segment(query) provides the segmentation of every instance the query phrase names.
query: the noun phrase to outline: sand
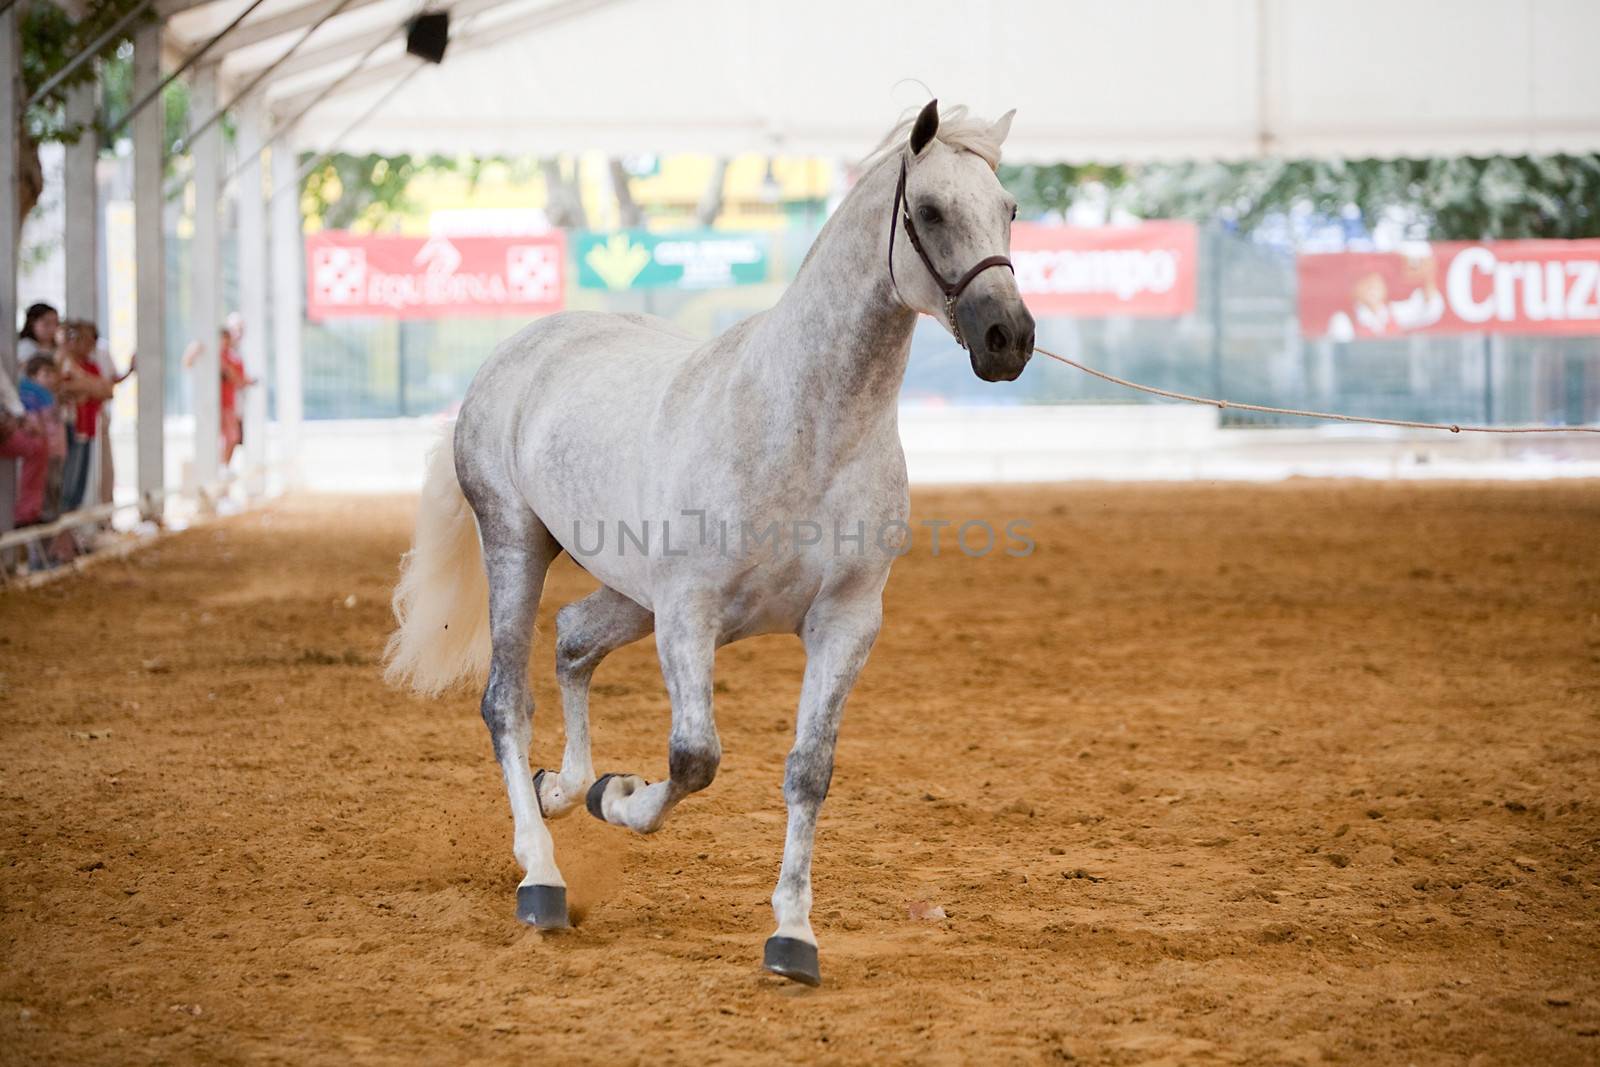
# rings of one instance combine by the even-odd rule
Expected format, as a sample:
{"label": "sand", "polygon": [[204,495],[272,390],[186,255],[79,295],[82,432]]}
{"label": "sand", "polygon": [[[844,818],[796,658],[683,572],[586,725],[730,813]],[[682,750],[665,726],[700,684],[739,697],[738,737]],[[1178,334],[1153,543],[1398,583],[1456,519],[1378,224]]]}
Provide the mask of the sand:
{"label": "sand", "polygon": [[[1272,487],[1088,487],[919,493],[918,517],[1028,519],[1039,549],[1029,558],[932,556],[925,536],[890,580],[884,633],[848,709],[817,851],[815,913],[826,985],[810,992],[758,969],[784,826],[779,786],[803,661],[794,638],[761,638],[718,654],[722,773],[649,839],[573,814],[553,829],[581,925],[548,935],[515,924],[509,811],[471,691],[428,702],[386,689],[377,674],[395,565],[408,540],[411,500],[289,498],[37,590],[0,593],[0,1060],[18,1063],[909,1063],[1598,1063],[1600,1044],[1600,486],[1291,483]],[[661,777],[669,713],[651,642],[614,654],[595,679],[596,766]],[[585,593],[591,580],[564,560],[551,575],[536,655],[536,766],[559,759],[562,729],[550,669],[554,608]]]}

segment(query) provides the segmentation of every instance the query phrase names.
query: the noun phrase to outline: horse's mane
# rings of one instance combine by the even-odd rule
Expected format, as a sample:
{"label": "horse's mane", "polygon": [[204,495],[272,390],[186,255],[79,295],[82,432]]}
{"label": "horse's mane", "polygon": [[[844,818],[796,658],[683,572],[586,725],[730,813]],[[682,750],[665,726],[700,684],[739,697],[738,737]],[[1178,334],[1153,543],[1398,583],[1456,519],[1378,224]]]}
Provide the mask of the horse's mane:
{"label": "horse's mane", "polygon": [[[969,151],[983,159],[993,170],[998,168],[1002,146],[991,134],[992,123],[970,115],[966,105],[954,105],[941,111],[940,122],[935,138],[957,149]],[[912,111],[892,128],[874,150],[861,161],[858,173],[865,175],[897,156],[905,147],[919,111]],[[836,211],[827,221],[801,263],[800,270],[804,270],[822,245],[822,234],[829,232],[840,213]],[[846,203],[857,196],[867,183],[858,180],[845,196]]]}
{"label": "horse's mane", "polygon": [[[955,148],[971,152],[981,158],[993,169],[998,169],[1001,155],[1001,144],[991,136],[991,122],[971,115],[966,105],[955,105],[941,110],[939,126],[934,138]],[[860,164],[863,173],[871,170],[904,147],[917,116],[917,110],[912,110],[890,130],[879,144]]]}

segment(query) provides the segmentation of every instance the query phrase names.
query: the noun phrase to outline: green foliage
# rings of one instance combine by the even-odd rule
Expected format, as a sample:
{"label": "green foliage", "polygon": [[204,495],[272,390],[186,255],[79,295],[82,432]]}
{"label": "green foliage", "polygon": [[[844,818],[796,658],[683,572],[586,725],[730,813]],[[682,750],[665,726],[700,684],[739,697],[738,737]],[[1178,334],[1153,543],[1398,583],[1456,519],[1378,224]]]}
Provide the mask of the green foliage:
{"label": "green foliage", "polygon": [[[25,89],[29,96],[130,10],[138,0],[103,0],[90,4],[83,18],[74,18],[54,4],[40,0],[29,5],[22,18],[22,72]],[[55,141],[74,142],[85,132],[81,126],[66,122],[64,110],[69,89],[94,80],[99,72],[99,62],[85,62],[30,109],[26,117],[29,133],[36,142]],[[120,56],[124,67],[131,52],[126,35],[108,41],[95,58],[101,63],[115,64]],[[130,31],[142,20],[135,19]],[[153,17],[147,13],[142,19]]]}
{"label": "green foliage", "polygon": [[1354,207],[1369,228],[1393,214],[1411,221],[1430,239],[1571,238],[1600,236],[1600,154],[1409,160],[1268,160],[1233,163],[1175,163],[1116,168],[1062,166],[1002,168],[1002,179],[1029,214],[1066,211],[1097,182],[1109,190],[1112,202],[1138,216],[1230,221],[1248,233],[1270,216],[1303,207],[1334,217]]}
{"label": "green foliage", "polygon": [[1418,181],[1435,229],[1442,238],[1469,239],[1487,237],[1524,238],[1547,237],[1572,238],[1600,237],[1600,154],[1476,159],[1433,160],[1411,165],[1423,168]]}
{"label": "green foliage", "polygon": [[307,175],[302,189],[302,209],[307,217],[317,219],[324,228],[370,230],[379,229],[394,216],[413,209],[406,192],[411,179],[424,170],[455,170],[459,168],[458,160],[443,156],[414,157],[409,155],[386,156],[376,154],[354,155],[335,152]]}
{"label": "green foliage", "polygon": [[1057,164],[1045,165],[1000,166],[998,174],[1002,183],[1018,200],[1019,214],[1023,217],[1035,217],[1053,212],[1063,214],[1095,183],[1114,191],[1123,187],[1128,179],[1128,169],[1120,166]]}
{"label": "green foliage", "polygon": [[[132,90],[132,46],[126,44],[101,65],[102,106],[100,111],[102,131],[102,144],[109,144],[108,128],[111,123],[121,120],[135,102]],[[177,163],[173,150],[188,130],[190,95],[187,82],[180,78],[169,84],[163,92],[162,104],[164,112],[164,151],[170,172]],[[130,129],[125,125],[118,133],[119,137],[130,136]],[[223,122],[224,137],[231,129],[231,123]]]}

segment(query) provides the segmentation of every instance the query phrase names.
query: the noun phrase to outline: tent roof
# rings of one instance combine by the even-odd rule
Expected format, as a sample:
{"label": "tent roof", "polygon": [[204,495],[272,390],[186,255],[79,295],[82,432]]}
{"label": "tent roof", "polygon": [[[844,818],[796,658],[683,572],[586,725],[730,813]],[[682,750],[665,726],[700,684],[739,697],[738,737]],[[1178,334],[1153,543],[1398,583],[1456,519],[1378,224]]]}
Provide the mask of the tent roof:
{"label": "tent roof", "polygon": [[[1006,159],[1101,161],[1259,156],[1401,156],[1600,150],[1600,69],[1591,49],[1600,36],[1600,5],[1584,0],[1349,0],[1337,5],[1271,0],[1217,0],[1204,4],[1062,0],[992,4],[969,0],[926,0],[914,5],[815,0],[803,5],[742,0],[435,0],[431,8],[452,10],[451,43],[442,65],[431,67],[403,53],[403,27],[423,0],[266,0],[216,48],[224,81],[240,87],[278,59],[318,16],[336,14],[263,81],[266,100],[279,121],[302,113],[293,137],[305,148],[515,155],[584,151],[863,155],[902,112],[933,94],[991,116],[1018,107]],[[247,7],[251,0],[210,0],[170,16],[168,44],[187,55]]]}

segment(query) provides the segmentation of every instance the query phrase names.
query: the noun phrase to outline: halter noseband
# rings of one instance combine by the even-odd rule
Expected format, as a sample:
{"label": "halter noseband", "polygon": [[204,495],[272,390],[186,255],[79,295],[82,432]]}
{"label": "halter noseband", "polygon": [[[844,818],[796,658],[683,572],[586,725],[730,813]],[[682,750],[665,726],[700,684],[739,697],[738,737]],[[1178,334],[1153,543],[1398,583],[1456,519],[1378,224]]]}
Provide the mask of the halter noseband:
{"label": "halter noseband", "polygon": [[954,283],[948,282],[932,262],[921,241],[915,227],[906,193],[907,165],[906,158],[903,154],[893,205],[888,250],[888,263],[892,284],[898,296],[898,285],[895,279],[893,255],[897,224],[902,220],[910,242],[927,270],[944,295],[945,310],[949,326],[955,339],[963,349],[968,347],[955,317],[955,303],[967,286],[982,272],[992,267],[1003,266],[1015,273],[1014,266],[1008,257],[1001,255],[990,256],[978,262]]}

